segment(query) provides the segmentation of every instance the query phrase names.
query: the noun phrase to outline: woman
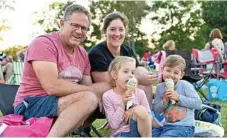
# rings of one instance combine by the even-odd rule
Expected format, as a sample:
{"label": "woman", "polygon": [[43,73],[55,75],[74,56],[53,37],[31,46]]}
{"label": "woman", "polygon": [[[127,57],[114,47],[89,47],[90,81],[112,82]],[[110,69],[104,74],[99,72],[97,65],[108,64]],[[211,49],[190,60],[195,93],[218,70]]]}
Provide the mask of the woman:
{"label": "woman", "polygon": [[221,31],[217,28],[216,28],[211,31],[209,36],[212,41],[211,41],[210,45],[210,49],[215,48],[217,49],[219,54],[221,58],[221,61],[223,61],[224,51],[224,44],[222,40],[223,38]]}
{"label": "woman", "polygon": [[168,50],[176,50],[176,46],[174,41],[173,40],[169,40],[165,42],[163,46],[163,48],[165,51]]}
{"label": "woman", "polygon": [[[89,53],[89,57],[91,65],[91,69],[93,80],[96,82],[107,81],[111,80],[108,73],[108,69],[109,65],[113,59],[117,56],[125,56],[134,57],[136,60],[136,56],[131,47],[130,47],[123,43],[125,39],[126,33],[126,29],[128,22],[127,18],[121,13],[117,12],[112,12],[105,17],[103,26],[102,31],[106,38],[106,40],[98,44],[91,49]],[[136,71],[136,76],[139,83],[139,87],[145,91],[150,106],[151,106],[153,97],[153,92],[152,94],[151,85],[158,79],[153,74],[148,72],[145,68],[139,67],[137,67]],[[137,66],[138,66],[138,61],[136,61]]]}

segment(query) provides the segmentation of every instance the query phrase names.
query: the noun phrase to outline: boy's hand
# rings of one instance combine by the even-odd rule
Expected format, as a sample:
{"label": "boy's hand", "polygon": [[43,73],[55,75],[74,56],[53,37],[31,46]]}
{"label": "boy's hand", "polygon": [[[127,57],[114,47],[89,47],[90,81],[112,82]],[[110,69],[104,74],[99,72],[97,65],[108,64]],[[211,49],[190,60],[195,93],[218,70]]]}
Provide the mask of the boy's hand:
{"label": "boy's hand", "polygon": [[166,91],[163,98],[163,102],[164,106],[167,106],[170,100],[170,99],[171,98],[167,97],[167,93]]}
{"label": "boy's hand", "polygon": [[177,101],[178,101],[179,97],[179,94],[175,91],[167,91],[164,96],[165,97],[166,97],[172,100]]}

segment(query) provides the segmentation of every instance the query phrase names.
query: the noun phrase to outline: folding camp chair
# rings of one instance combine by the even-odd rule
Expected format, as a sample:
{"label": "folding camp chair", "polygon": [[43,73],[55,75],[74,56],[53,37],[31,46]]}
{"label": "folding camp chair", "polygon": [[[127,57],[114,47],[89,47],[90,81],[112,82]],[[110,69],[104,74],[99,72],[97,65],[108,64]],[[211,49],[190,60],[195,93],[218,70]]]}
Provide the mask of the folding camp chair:
{"label": "folding camp chair", "polygon": [[10,84],[15,85],[20,85],[20,83],[22,76],[24,66],[24,62],[14,62],[12,63],[13,65],[13,73],[9,81]]}
{"label": "folding camp chair", "polygon": [[[1,84],[0,82],[0,111],[1,111],[3,115],[12,114],[14,113],[14,110],[13,105],[14,99],[16,95],[17,91],[19,87],[19,85],[13,85]],[[81,136],[88,137],[91,136],[82,130],[84,129],[75,129],[72,134],[80,135]],[[91,128],[95,134],[99,137],[102,137],[102,135],[97,131],[95,127],[91,125]]]}
{"label": "folding camp chair", "polygon": [[[191,69],[194,73],[200,75],[203,79],[198,84],[197,83],[198,87],[201,87],[207,83],[210,78],[214,78],[218,79],[221,78],[220,71],[221,66],[222,66],[220,61],[219,59],[219,55],[217,49],[205,50],[192,49],[192,59],[193,61]],[[206,98],[205,96],[202,97]]]}
{"label": "folding camp chair", "polygon": [[1,84],[0,82],[0,109],[3,114],[3,115],[12,114],[14,110],[13,105],[14,100],[17,90],[19,86],[17,85],[11,85]]}
{"label": "folding camp chair", "polygon": [[214,78],[218,79],[223,76],[221,76],[220,72],[222,65],[217,49],[206,50],[202,50],[192,49],[192,54],[194,62],[194,67],[191,69],[198,71],[199,75],[204,76],[207,78]]}

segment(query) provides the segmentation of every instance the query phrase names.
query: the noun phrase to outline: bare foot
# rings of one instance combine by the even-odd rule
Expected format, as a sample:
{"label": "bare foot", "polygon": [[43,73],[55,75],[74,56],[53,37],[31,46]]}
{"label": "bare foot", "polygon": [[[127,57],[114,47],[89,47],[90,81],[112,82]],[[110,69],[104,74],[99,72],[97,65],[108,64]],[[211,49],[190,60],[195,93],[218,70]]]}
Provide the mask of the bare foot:
{"label": "bare foot", "polygon": [[0,83],[5,83],[5,81],[4,80],[0,80]]}

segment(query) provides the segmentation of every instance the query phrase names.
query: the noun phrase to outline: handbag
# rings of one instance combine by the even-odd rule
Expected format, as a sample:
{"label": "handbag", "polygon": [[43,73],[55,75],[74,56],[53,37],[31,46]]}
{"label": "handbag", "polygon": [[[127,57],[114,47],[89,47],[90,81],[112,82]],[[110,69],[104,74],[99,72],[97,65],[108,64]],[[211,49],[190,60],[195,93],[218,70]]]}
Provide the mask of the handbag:
{"label": "handbag", "polygon": [[223,80],[211,79],[210,79],[208,83],[208,91],[207,96],[208,100],[214,100],[227,101],[227,91],[226,93],[227,87],[227,82]]}
{"label": "handbag", "polygon": [[23,117],[24,118],[22,115],[10,114],[0,118],[0,137],[46,137],[48,134],[53,122],[53,119],[51,118],[46,117],[36,118],[31,118],[25,121],[23,121]]}

